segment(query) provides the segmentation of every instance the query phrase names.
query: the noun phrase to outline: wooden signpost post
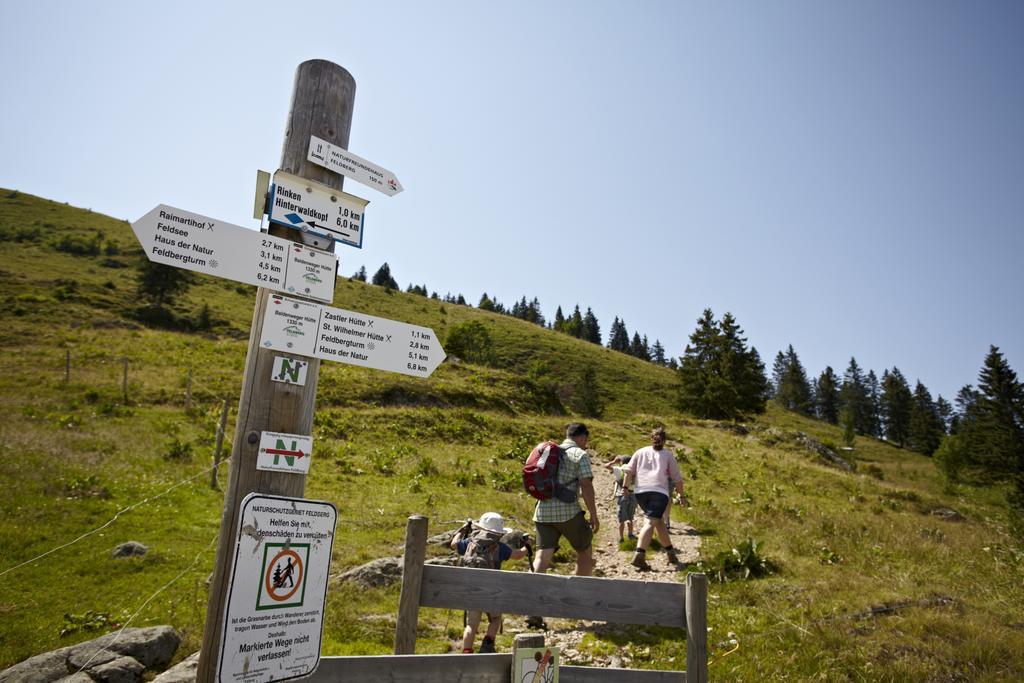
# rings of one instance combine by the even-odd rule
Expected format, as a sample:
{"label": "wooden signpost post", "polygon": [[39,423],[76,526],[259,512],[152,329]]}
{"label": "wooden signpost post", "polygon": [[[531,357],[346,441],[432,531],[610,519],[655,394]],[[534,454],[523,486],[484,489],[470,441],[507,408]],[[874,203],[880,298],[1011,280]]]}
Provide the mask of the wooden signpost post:
{"label": "wooden signpost post", "polygon": [[[265,311],[273,291],[261,287],[257,292],[234,438],[229,481],[225,493],[225,503],[197,675],[198,682],[211,682],[217,680],[226,602],[230,589],[230,561],[234,554],[241,501],[253,492],[299,498],[304,495],[306,474],[260,470],[256,468],[261,436],[263,431],[311,435],[320,360],[309,358],[305,384],[275,382],[271,379],[275,357],[289,354],[261,347],[260,342]],[[280,168],[296,176],[309,179],[338,190],[342,189],[343,177],[306,160],[310,136],[315,135],[343,148],[348,147],[355,88],[354,78],[341,66],[322,60],[312,60],[300,64],[297,70],[288,121],[286,126]],[[302,233],[272,224],[269,234],[296,242],[300,241]]]}
{"label": "wooden signpost post", "polygon": [[[356,83],[343,67],[319,59],[298,65],[280,166],[269,194],[267,173],[259,173],[255,217],[269,213],[269,235],[161,204],[131,225],[148,258],[156,262],[258,285],[232,450],[232,457],[196,681],[202,682],[263,683],[307,676],[317,665],[336,512],[330,503],[302,499],[313,456],[312,424],[321,358],[427,378],[446,356],[432,329],[322,305],[332,301],[337,270],[333,247],[339,242],[361,247],[366,200],[341,192],[345,175],[391,196],[402,190],[393,173],[347,151]],[[253,569],[251,552],[241,554],[241,547],[277,548]],[[216,472],[227,409],[224,403],[211,486],[217,487]],[[127,403],[127,362],[125,358],[123,393]],[[247,607],[255,598],[257,614]],[[187,398],[191,402],[191,374]]]}

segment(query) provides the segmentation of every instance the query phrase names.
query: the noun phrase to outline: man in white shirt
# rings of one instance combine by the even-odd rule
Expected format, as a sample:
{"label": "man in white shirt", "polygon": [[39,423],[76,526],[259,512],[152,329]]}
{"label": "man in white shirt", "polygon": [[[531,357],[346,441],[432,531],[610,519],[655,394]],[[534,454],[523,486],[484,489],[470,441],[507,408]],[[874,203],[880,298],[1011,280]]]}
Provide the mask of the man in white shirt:
{"label": "man in white shirt", "polygon": [[669,502],[670,489],[673,485],[679,496],[679,504],[685,506],[686,502],[683,490],[682,476],[673,452],[664,448],[666,434],[663,427],[656,427],[651,434],[651,446],[642,448],[635,452],[624,469],[624,494],[634,491],[638,506],[644,511],[645,522],[639,536],[637,548],[631,563],[642,571],[650,568],[646,560],[646,552],[655,531],[657,535],[670,563],[677,564],[678,558],[673,547],[663,516]]}

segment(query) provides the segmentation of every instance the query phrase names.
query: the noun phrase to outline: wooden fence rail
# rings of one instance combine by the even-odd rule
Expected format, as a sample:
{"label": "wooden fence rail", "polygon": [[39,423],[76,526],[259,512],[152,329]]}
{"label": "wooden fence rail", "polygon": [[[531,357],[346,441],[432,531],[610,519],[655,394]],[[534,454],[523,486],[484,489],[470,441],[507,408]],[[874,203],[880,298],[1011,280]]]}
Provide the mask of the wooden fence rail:
{"label": "wooden fence rail", "polygon": [[686,672],[559,666],[559,679],[565,683],[707,683],[706,613],[707,595],[705,575],[690,573],[685,584],[553,575],[542,575],[424,564],[426,552],[427,518],[415,515],[408,519],[402,584],[393,656],[351,657],[325,657],[310,680],[317,683],[350,680],[421,683],[461,682],[510,683],[512,660],[511,654],[462,655],[414,655],[419,607],[428,607],[522,614],[542,612],[543,616],[643,625],[658,625],[686,629]]}

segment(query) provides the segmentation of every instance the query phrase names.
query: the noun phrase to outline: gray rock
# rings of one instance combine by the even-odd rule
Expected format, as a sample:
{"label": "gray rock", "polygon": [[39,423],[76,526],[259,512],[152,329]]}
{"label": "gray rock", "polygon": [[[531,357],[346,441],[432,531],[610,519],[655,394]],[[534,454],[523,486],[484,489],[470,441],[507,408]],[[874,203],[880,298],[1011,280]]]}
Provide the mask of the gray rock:
{"label": "gray rock", "polygon": [[197,651],[181,662],[173,667],[155,677],[151,683],[195,683],[197,672],[200,652]]}
{"label": "gray rock", "polygon": [[439,545],[447,547],[450,546],[451,541],[458,530],[451,530],[431,537],[427,539],[427,545]]}
{"label": "gray rock", "polygon": [[49,683],[74,675],[78,669],[92,658],[88,666],[88,671],[95,671],[97,666],[104,666],[122,657],[132,657],[143,667],[163,668],[169,663],[181,640],[171,626],[157,626],[153,627],[125,629],[118,639],[114,632],[95,639],[32,657],[0,673],[0,683]]}
{"label": "gray rock", "polygon": [[101,683],[138,683],[142,681],[142,677],[146,667],[137,660],[128,656],[123,656],[98,666],[90,666],[87,670],[94,679]]}
{"label": "gray rock", "polygon": [[963,515],[953,509],[947,508],[936,508],[931,511],[931,515],[953,522],[959,522],[965,519]]}
{"label": "gray rock", "polygon": [[68,676],[58,679],[57,683],[95,683],[95,680],[85,672],[78,672]]}
{"label": "gray rock", "polygon": [[54,651],[34,656],[5,670],[0,671],[0,683],[47,683],[58,680],[71,674],[66,665],[66,659],[71,647],[66,647]]}
{"label": "gray rock", "polygon": [[136,541],[128,541],[117,546],[112,552],[112,556],[116,558],[121,558],[145,555],[148,551],[148,547],[141,543]]}
{"label": "gray rock", "polygon": [[390,558],[381,558],[343,572],[337,577],[340,581],[356,583],[363,586],[372,587],[381,587],[391,585],[400,579],[402,572],[402,560],[399,556]]}

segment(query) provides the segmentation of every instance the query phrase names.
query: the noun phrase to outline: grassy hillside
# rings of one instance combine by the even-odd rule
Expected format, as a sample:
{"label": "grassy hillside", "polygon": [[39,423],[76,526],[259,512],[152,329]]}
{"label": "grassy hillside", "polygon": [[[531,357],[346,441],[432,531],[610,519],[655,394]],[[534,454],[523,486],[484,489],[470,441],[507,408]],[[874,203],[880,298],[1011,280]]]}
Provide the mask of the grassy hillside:
{"label": "grassy hillside", "polygon": [[[506,317],[339,279],[333,305],[432,327],[442,339],[451,326],[471,318],[485,324],[496,343],[496,367],[445,363],[426,381],[328,362],[322,365],[315,429],[315,457],[306,496],[333,501],[340,510],[332,573],[384,556],[399,555],[407,515],[425,512],[435,533],[448,522],[494,508],[526,527],[533,507],[518,485],[519,461],[534,441],[558,434],[572,413],[583,368],[595,367],[606,407],[603,419],[588,421],[600,454],[634,451],[657,420],[695,451],[682,463],[693,507],[678,514],[700,530],[709,571],[718,557],[751,538],[775,571],[767,577],[712,584],[709,611],[712,676],[719,679],[1020,680],[1024,672],[1024,549],[1007,534],[1000,491],[945,486],[929,459],[861,438],[850,455],[858,467],[853,474],[827,466],[797,441],[797,431],[838,444],[838,429],[775,410],[741,428],[696,420],[674,411],[672,372]],[[184,330],[209,306],[214,324],[197,333],[155,328],[137,323],[135,277],[141,253],[126,222],[7,190],[0,190],[0,483],[0,639],[0,668],[43,650],[85,639],[136,614],[133,624],[173,623],[186,636],[182,654],[198,647],[223,497],[209,486],[208,469],[221,402],[237,403],[254,289],[199,276],[174,310]],[[391,650],[398,590],[355,589],[337,582],[329,592],[324,654],[386,653]],[[681,668],[678,634],[648,629],[621,636],[587,636],[581,657],[626,646],[642,667]],[[461,620],[442,611],[424,610],[420,652],[443,652]],[[146,543],[151,551],[141,559],[113,560],[110,549],[128,539]],[[91,535],[28,566],[9,568],[94,530]],[[931,513],[940,507],[956,510],[964,519],[954,522]],[[184,410],[184,392],[191,369],[193,410]],[[129,360],[128,401],[121,388],[124,358]],[[559,553],[559,572],[572,568],[569,553]],[[70,382],[64,379],[66,352],[71,351]]]}

